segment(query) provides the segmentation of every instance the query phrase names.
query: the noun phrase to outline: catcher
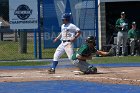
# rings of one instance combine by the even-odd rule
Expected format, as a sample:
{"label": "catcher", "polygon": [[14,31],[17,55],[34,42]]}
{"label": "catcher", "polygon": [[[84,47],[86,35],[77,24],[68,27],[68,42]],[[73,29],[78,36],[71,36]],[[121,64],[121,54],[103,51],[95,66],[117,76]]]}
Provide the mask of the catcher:
{"label": "catcher", "polygon": [[78,74],[93,74],[97,73],[97,68],[85,61],[87,60],[91,60],[92,58],[92,54],[95,53],[99,55],[106,56],[112,55],[113,53],[113,49],[111,48],[109,52],[107,52],[96,50],[95,45],[96,47],[95,38],[92,36],[88,36],[86,40],[86,43],[81,46],[72,56],[72,58],[73,64],[79,68],[81,72]]}

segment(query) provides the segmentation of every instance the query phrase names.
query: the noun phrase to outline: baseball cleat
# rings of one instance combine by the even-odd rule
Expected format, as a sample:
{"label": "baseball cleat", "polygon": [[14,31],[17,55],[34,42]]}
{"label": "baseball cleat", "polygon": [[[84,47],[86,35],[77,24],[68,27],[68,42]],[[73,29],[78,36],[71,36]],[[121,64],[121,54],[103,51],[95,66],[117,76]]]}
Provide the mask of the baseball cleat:
{"label": "baseball cleat", "polygon": [[48,74],[55,74],[55,69],[54,68],[50,68],[48,71]]}

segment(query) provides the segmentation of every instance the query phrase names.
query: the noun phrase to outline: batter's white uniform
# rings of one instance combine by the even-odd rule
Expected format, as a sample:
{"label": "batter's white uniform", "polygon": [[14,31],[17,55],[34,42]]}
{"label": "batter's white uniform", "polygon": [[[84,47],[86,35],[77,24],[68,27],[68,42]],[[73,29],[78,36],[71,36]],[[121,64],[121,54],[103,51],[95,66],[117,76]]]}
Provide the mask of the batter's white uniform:
{"label": "batter's white uniform", "polygon": [[78,27],[71,23],[67,23],[69,24],[63,24],[61,27],[61,34],[60,32],[61,36],[61,40],[62,42],[61,43],[57,48],[54,54],[53,61],[58,61],[59,58],[66,52],[67,55],[70,60],[71,58],[71,54],[72,56],[74,49],[73,51],[74,46],[73,48],[73,43],[68,40],[70,40],[75,37],[75,34],[79,31],[81,30],[78,28]]}

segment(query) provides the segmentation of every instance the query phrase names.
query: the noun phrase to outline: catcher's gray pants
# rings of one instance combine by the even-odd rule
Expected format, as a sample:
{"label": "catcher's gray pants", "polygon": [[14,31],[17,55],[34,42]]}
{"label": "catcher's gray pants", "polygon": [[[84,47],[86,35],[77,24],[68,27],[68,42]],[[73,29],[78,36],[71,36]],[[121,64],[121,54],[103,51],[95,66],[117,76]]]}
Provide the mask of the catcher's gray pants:
{"label": "catcher's gray pants", "polygon": [[79,68],[81,70],[79,71],[85,72],[89,69],[87,68],[91,65],[89,63],[85,61],[73,60],[73,64]]}
{"label": "catcher's gray pants", "polygon": [[130,38],[130,49],[131,55],[134,55],[135,43],[135,39],[134,38]]}
{"label": "catcher's gray pants", "polygon": [[127,31],[123,32],[124,31],[119,31],[117,35],[117,44],[116,51],[117,55],[119,55],[120,49],[121,43],[122,45],[122,54],[124,55],[126,52],[126,45],[128,36]]}

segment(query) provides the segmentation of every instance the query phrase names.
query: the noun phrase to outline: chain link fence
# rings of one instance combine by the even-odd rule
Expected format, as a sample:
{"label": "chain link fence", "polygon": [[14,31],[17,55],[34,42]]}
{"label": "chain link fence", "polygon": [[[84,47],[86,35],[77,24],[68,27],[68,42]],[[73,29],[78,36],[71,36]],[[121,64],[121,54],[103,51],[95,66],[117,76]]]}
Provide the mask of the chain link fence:
{"label": "chain link fence", "polygon": [[[9,0],[4,0],[0,1],[0,59],[1,61],[12,60],[16,60],[14,61],[21,60],[29,60],[36,59],[35,52],[35,45],[34,38],[35,30],[20,30],[14,29],[16,30],[11,30],[9,24]],[[41,8],[41,40],[42,54],[42,58],[44,59],[49,58],[53,58],[53,54],[55,50],[55,48],[44,49],[44,33],[42,28],[43,20],[43,12],[42,7]],[[38,41],[37,44],[37,55],[39,54],[38,47]],[[37,42],[38,40],[38,32],[37,34]],[[40,6],[42,6],[42,3],[41,4]],[[64,56],[65,58],[65,55]],[[38,59],[38,56],[37,57]]]}
{"label": "chain link fence", "polygon": [[[26,30],[22,31],[15,29],[16,30],[11,30],[9,24],[9,0],[0,0],[0,60],[21,60],[34,59],[36,58],[34,54],[35,53],[34,48],[34,30]],[[42,43],[43,41],[43,30],[42,32]],[[42,53],[46,53],[46,50],[43,50]],[[43,58],[46,58],[45,54],[43,54]],[[36,35],[38,36],[38,34]],[[38,39],[38,37],[36,38]],[[43,44],[42,46],[44,46]]]}
{"label": "chain link fence", "polygon": [[[84,34],[84,35],[80,37],[80,39],[76,42],[76,46],[79,46],[86,36],[91,35],[95,35],[95,17],[93,17],[95,13],[95,8],[94,3],[96,3],[92,0],[41,0],[41,6],[40,4],[41,12],[41,38],[42,58],[44,59],[49,58],[53,58],[53,55],[57,46],[58,46],[60,42],[59,42],[54,45],[52,42],[55,36],[50,38],[48,42],[48,40],[45,40],[49,37],[46,35],[52,35],[52,32],[50,31],[54,31],[55,33],[55,22],[54,24],[53,22],[54,26],[49,27],[44,24],[48,23],[49,25],[50,21],[55,21],[53,20],[55,19],[52,20],[49,21],[44,18],[47,18],[47,15],[49,15],[49,16],[51,20],[51,16],[52,15],[51,13],[55,12],[57,14],[52,16],[58,21],[57,29],[59,29],[62,22],[61,21],[61,14],[65,12],[67,4],[67,1],[69,1],[69,6],[68,6],[71,11],[73,15],[73,22],[79,27],[80,27]],[[34,31],[35,30],[20,30],[14,29],[16,30],[11,30],[9,24],[9,0],[1,0],[0,3],[0,60],[27,60],[36,59],[35,54]],[[60,30],[57,30],[56,33],[56,34],[60,32]],[[39,52],[38,50],[38,46],[37,47],[37,56]],[[38,37],[38,32],[37,35],[37,42],[39,38]],[[67,57],[65,54],[61,57]],[[49,14],[43,15],[46,13],[50,13],[50,16]],[[49,31],[45,29],[47,29],[52,29]],[[49,7],[48,8],[48,9],[45,8]],[[49,47],[47,46],[50,45]],[[38,41],[37,44],[38,45]]]}
{"label": "chain link fence", "polygon": [[[61,16],[64,12],[71,11],[72,15],[72,22],[80,28],[83,33],[74,44],[75,48],[75,49],[80,46],[88,35],[92,35],[95,36],[96,34],[96,19],[95,12],[96,14],[95,1],[93,0],[41,0],[40,8],[41,32],[41,42],[42,58],[45,59],[52,58],[57,46],[62,42],[60,41],[56,42],[54,45],[53,40],[60,32],[60,27],[62,23]],[[35,30],[32,29],[28,30],[20,30],[14,29],[16,30],[11,30],[9,24],[9,0],[0,0],[0,60],[27,60],[36,59],[39,57],[37,56],[36,58],[35,51],[35,39],[34,41],[35,35]],[[37,55],[39,55],[39,49],[38,45],[39,43],[37,42],[37,51]],[[64,58],[67,57],[65,53],[62,57]],[[38,41],[39,40],[38,33],[37,34],[37,41]]]}

